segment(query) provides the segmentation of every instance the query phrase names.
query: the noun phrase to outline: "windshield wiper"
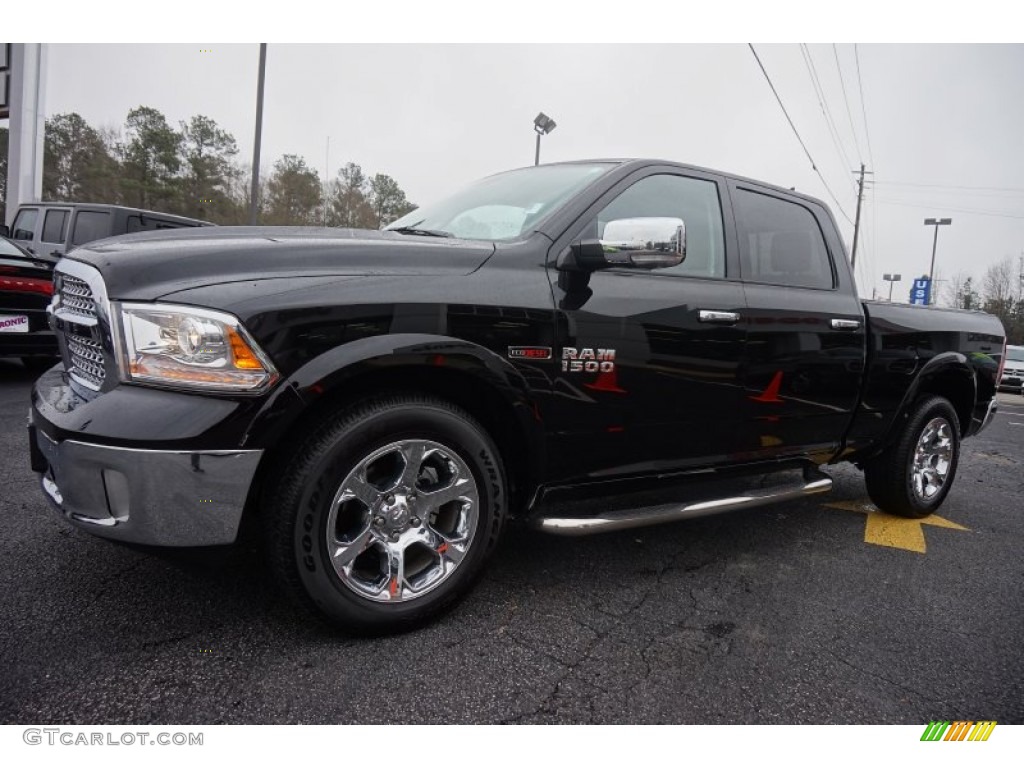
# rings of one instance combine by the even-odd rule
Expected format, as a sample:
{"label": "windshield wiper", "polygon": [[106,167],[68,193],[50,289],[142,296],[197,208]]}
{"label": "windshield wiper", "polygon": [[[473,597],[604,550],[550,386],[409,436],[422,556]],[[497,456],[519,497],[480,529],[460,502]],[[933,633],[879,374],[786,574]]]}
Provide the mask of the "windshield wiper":
{"label": "windshield wiper", "polygon": [[428,229],[409,226],[386,230],[388,231],[397,232],[402,234],[428,236],[436,237],[449,238],[453,237],[452,233],[442,230]]}

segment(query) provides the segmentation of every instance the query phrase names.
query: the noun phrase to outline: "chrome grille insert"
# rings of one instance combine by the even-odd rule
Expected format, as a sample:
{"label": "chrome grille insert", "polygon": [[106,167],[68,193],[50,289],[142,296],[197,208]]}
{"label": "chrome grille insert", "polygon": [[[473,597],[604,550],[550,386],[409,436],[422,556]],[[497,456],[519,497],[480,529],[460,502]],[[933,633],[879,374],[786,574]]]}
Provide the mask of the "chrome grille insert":
{"label": "chrome grille insert", "polygon": [[51,323],[58,337],[65,368],[72,382],[97,393],[104,389],[108,370],[115,371],[114,349],[110,324],[110,306],[102,276],[93,266],[65,258],[55,268],[55,295],[51,305]]}
{"label": "chrome grille insert", "polygon": [[105,367],[103,351],[101,345],[90,338],[66,331],[65,338],[69,354],[70,372],[81,379],[97,388],[101,387],[105,379]]}
{"label": "chrome grille insert", "polygon": [[90,318],[96,318],[96,302],[91,288],[85,281],[64,273],[61,280],[60,297],[60,305],[71,313]]}

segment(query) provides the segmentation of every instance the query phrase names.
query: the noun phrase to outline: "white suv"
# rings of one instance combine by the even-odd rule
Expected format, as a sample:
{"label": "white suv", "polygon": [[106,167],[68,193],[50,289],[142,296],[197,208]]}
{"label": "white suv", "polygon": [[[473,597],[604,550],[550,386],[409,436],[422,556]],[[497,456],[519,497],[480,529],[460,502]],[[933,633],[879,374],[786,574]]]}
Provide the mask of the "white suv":
{"label": "white suv", "polygon": [[1015,390],[1020,394],[1024,394],[1024,346],[1017,346],[1009,345],[1006,349],[1006,359],[998,389],[1010,389]]}

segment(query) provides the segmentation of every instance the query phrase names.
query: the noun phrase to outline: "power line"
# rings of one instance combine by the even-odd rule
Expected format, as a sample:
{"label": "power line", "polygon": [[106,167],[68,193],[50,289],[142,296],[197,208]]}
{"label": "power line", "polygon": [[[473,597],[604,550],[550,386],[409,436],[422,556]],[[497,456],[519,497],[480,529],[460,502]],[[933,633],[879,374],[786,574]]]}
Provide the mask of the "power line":
{"label": "power line", "polygon": [[797,139],[804,151],[810,163],[812,168],[821,180],[825,188],[841,213],[852,226],[853,222],[842,206],[818,169],[807,147],[795,126],[779,94],[752,44],[747,43],[768,83]]}
{"label": "power line", "polygon": [[858,48],[857,44],[854,44],[854,49],[858,86],[862,111],[862,115],[864,123],[865,137],[868,149],[869,159],[872,167],[875,167],[866,114],[866,107],[864,98],[863,85],[860,68]]}
{"label": "power line", "polygon": [[837,46],[834,42],[832,45],[841,86],[844,101],[855,146],[858,156],[858,160],[862,161],[862,154],[860,150],[856,132],[853,121],[850,107],[845,86],[845,81],[842,72]]}
{"label": "power line", "polygon": [[981,215],[1017,219],[1024,219],[1024,213],[1019,214],[1002,211],[996,211],[980,209],[953,207],[943,204],[928,204],[916,203],[880,198],[876,201],[883,204],[917,208],[922,209],[934,209],[939,206],[944,210]]}
{"label": "power line", "polygon": [[884,186],[903,186],[930,189],[965,190],[974,191],[983,191],[1004,192],[1016,195],[1024,195],[1024,188],[1018,187],[993,187],[979,186],[929,184],[908,182],[890,181],[886,180],[880,181],[876,180],[875,184],[881,184]]}
{"label": "power line", "polygon": [[801,53],[820,107],[824,116],[833,144],[840,158],[844,170],[852,165],[846,153],[836,128],[822,87],[815,68],[811,54],[806,44],[799,44]]}

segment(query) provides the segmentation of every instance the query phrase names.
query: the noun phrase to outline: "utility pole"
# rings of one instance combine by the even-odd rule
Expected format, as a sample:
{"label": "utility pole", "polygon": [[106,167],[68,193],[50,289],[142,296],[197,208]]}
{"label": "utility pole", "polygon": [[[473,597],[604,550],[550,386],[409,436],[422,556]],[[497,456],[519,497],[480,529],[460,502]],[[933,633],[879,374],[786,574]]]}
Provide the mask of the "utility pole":
{"label": "utility pole", "polygon": [[1018,301],[1024,301],[1024,249],[1019,257],[1020,267],[1019,280]]}
{"label": "utility pole", "polygon": [[249,224],[255,226],[258,222],[258,208],[259,174],[263,112],[266,59],[266,43],[260,44],[255,133],[249,218]]}
{"label": "utility pole", "polygon": [[860,171],[852,171],[857,175],[859,172],[857,205],[856,207],[854,236],[853,241],[851,260],[851,267],[855,266],[856,260],[862,204],[865,178],[865,174],[872,176],[873,172],[866,172],[864,163],[860,163]]}

